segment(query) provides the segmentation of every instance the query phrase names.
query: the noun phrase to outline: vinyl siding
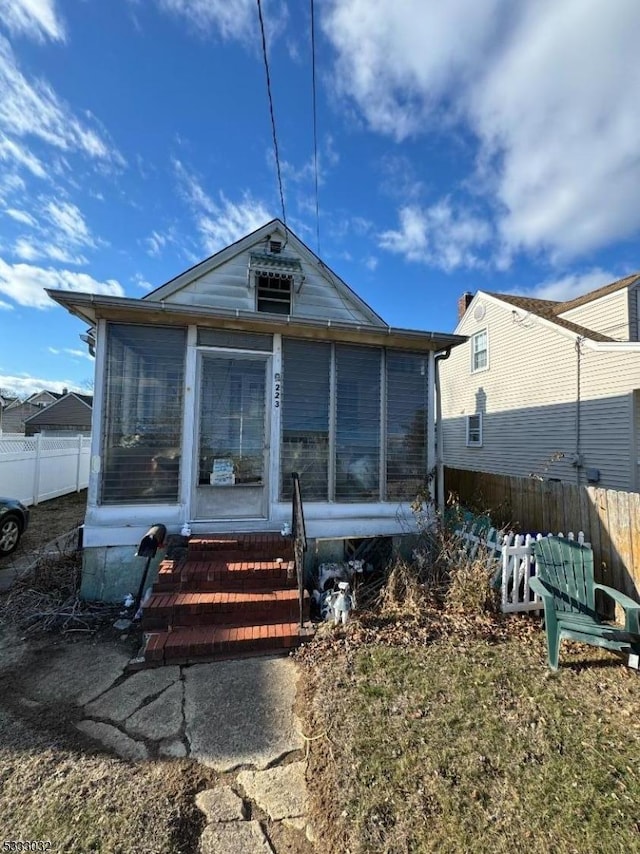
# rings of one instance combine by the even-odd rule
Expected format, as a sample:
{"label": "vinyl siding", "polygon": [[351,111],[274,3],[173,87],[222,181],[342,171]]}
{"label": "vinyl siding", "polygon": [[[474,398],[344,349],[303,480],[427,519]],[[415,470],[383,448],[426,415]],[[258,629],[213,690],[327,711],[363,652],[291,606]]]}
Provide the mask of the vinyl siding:
{"label": "vinyl siding", "polygon": [[[250,311],[256,311],[256,291],[248,282],[248,270],[251,252],[255,252],[257,247],[252,247],[187,285],[179,291],[167,298],[167,302],[215,308]],[[315,266],[300,259],[303,269],[304,280],[299,291],[298,286],[294,287],[292,316],[316,319],[328,319],[362,323],[370,325],[371,321],[347,294],[341,294],[331,281],[320,274]],[[291,251],[287,250],[287,255],[291,257]]]}
{"label": "vinyl siding", "polygon": [[[581,367],[580,448],[585,467],[577,471],[569,461],[576,448],[577,354],[573,338],[553,329],[530,315],[521,324],[514,321],[512,308],[478,295],[457,331],[469,336],[485,327],[489,332],[489,369],[471,374],[471,342],[453,349],[450,358],[442,364],[443,460],[448,466],[521,476],[533,475],[586,483],[586,467],[600,469],[600,485],[608,488],[635,489],[633,425],[633,389],[640,388],[640,353],[619,354],[594,351],[582,344]],[[481,411],[483,415],[483,447],[466,448],[466,416]],[[472,318],[477,301],[481,301],[487,311],[480,323]]]}
{"label": "vinyl siding", "polygon": [[629,288],[625,288],[616,292],[560,314],[559,316],[593,331],[599,332],[616,340],[630,340]]}
{"label": "vinyl siding", "polygon": [[74,396],[70,396],[43,410],[30,420],[26,426],[29,429],[38,431],[45,428],[72,425],[76,427],[80,426],[84,429],[90,429],[92,412],[90,407]]}

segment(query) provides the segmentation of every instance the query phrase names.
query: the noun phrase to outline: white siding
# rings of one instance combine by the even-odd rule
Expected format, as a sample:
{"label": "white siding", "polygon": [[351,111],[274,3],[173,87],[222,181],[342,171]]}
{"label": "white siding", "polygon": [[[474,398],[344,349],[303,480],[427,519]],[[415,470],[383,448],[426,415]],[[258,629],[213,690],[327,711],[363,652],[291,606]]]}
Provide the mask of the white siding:
{"label": "white siding", "polygon": [[[256,296],[254,286],[249,284],[248,271],[251,252],[262,251],[264,247],[260,244],[240,253],[225,263],[195,280],[168,298],[167,302],[214,308],[256,311]],[[371,320],[364,314],[355,301],[350,299],[348,293],[342,294],[328,278],[320,274],[316,266],[301,259],[304,279],[299,292],[297,283],[294,289],[292,316],[304,318],[337,320],[370,324]],[[288,247],[285,255],[291,257],[293,253]]]}
{"label": "white siding", "polygon": [[[581,366],[580,447],[585,466],[578,472],[569,461],[576,448],[577,357],[575,339],[529,315],[524,324],[514,321],[511,305],[497,303],[478,294],[457,332],[468,336],[482,328],[488,329],[490,358],[489,369],[481,373],[471,374],[470,343],[454,348],[449,359],[442,364],[443,457],[445,465],[511,475],[553,477],[572,482],[586,482],[586,467],[600,469],[600,486],[621,489],[635,489],[633,425],[633,389],[640,388],[640,353],[597,352],[582,344]],[[481,411],[483,415],[483,446],[475,448],[466,448],[466,416]],[[473,319],[473,310],[478,301],[484,304],[487,313],[480,322]]]}
{"label": "white siding", "polygon": [[592,301],[586,304],[562,313],[559,316],[579,325],[608,336],[616,340],[630,340],[629,288],[624,288],[619,291]]}

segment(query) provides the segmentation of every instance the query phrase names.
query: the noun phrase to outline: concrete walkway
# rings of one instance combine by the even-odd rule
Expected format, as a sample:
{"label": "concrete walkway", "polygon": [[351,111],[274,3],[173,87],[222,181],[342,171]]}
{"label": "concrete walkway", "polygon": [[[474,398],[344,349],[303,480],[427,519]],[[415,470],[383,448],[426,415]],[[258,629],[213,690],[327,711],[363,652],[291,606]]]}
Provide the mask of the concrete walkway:
{"label": "concrete walkway", "polygon": [[276,823],[301,832],[301,851],[310,849],[302,834],[313,837],[306,821],[305,763],[299,760],[305,743],[293,711],[298,673],[293,661],[279,657],[263,657],[182,667],[172,666],[125,674],[128,657],[114,646],[80,644],[59,646],[55,657],[41,667],[29,668],[21,688],[30,702],[49,704],[69,704],[82,708],[82,719],[75,725],[82,733],[129,761],[145,761],[161,758],[190,758],[226,775],[225,785],[199,793],[197,803],[208,821],[201,843],[202,851],[251,854],[277,851],[264,831]]}

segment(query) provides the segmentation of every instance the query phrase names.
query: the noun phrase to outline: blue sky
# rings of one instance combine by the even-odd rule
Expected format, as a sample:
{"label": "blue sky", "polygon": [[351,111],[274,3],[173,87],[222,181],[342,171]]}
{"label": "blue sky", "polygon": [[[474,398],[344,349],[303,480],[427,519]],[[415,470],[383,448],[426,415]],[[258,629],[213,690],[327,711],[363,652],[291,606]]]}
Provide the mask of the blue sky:
{"label": "blue sky", "polygon": [[[465,290],[511,291],[558,299],[577,295],[640,268],[640,64],[637,60],[640,8],[637,0],[520,0],[316,0],[320,256],[391,324],[444,331],[455,328],[457,297]],[[0,0],[0,387],[25,394],[43,386],[81,388],[93,377],[93,363],[79,340],[84,325],[47,300],[45,286],[138,297],[280,213],[255,0]],[[288,225],[317,251],[312,151],[310,15],[308,3],[263,0]]]}

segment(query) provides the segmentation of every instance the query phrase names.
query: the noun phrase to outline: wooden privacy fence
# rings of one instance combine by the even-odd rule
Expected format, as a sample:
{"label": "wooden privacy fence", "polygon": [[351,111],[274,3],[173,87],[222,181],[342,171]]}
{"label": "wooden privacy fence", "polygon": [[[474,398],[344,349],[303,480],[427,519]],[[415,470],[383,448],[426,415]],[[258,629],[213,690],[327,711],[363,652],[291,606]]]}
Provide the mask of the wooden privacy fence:
{"label": "wooden privacy fence", "polygon": [[553,531],[583,531],[593,550],[597,581],[616,588],[640,602],[640,494],[572,484],[449,468],[445,468],[445,492],[456,494],[464,505],[489,514],[494,525],[524,533],[547,533]]}

